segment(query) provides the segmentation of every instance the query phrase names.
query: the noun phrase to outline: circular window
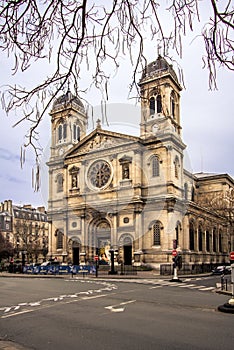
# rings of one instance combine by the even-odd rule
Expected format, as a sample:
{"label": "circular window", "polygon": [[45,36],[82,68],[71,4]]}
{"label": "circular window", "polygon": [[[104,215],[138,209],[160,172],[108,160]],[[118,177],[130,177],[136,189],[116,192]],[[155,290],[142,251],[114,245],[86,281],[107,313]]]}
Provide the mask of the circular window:
{"label": "circular window", "polygon": [[124,217],[123,222],[125,223],[129,223],[129,218],[128,217]]}
{"label": "circular window", "polygon": [[111,172],[111,167],[109,163],[103,160],[99,160],[101,161],[97,161],[90,166],[88,173],[88,180],[92,186],[100,189],[106,186],[110,180],[111,178],[112,170]]}
{"label": "circular window", "polygon": [[77,222],[72,222],[72,226],[73,228],[77,227]]}

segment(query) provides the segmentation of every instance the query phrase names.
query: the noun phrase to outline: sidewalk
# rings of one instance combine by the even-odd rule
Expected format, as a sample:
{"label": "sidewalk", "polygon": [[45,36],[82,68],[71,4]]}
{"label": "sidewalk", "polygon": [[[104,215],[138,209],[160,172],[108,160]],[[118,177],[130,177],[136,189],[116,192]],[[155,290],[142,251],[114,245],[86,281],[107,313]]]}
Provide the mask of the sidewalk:
{"label": "sidewalk", "polygon": [[11,341],[0,339],[0,349],[3,350],[31,350],[28,348],[26,348],[18,344]]}

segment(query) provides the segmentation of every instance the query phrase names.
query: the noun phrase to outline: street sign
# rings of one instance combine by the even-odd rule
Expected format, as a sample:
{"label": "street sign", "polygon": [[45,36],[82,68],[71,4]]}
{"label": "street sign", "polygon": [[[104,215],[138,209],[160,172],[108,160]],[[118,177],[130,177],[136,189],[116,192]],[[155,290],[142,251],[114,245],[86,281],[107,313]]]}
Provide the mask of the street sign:
{"label": "street sign", "polygon": [[172,256],[175,256],[173,257],[177,256],[177,252],[174,248],[172,251]]}
{"label": "street sign", "polygon": [[94,258],[96,261],[100,259],[99,258],[97,254],[95,257],[94,255]]}
{"label": "street sign", "polygon": [[234,251],[232,252],[230,252],[230,257],[229,255],[230,259],[230,260],[234,260]]}

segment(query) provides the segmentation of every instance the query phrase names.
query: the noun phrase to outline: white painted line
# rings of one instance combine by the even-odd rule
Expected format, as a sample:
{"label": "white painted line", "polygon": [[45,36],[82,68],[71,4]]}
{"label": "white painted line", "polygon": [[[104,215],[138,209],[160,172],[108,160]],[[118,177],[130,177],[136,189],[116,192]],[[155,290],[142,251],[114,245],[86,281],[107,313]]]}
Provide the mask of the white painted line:
{"label": "white painted line", "polygon": [[153,289],[162,288],[162,285],[159,285],[151,287],[148,289]]}
{"label": "white painted line", "polygon": [[193,284],[188,284],[186,285],[178,285],[178,287],[183,288],[187,288],[196,286]]}
{"label": "white painted line", "polygon": [[214,287],[208,287],[199,289],[201,291],[215,290],[214,289]]}
{"label": "white painted line", "polygon": [[136,300],[129,300],[131,301],[123,302],[122,302],[118,304],[107,306],[104,308],[112,312],[121,312],[125,311],[125,308],[123,307],[118,307],[124,305],[125,305],[136,302]]}
{"label": "white painted line", "polygon": [[7,318],[15,316],[22,314],[33,312],[36,310],[32,309],[30,310],[26,310],[15,313],[10,314],[3,316],[0,317],[2,318]]}
{"label": "white painted line", "polygon": [[6,308],[4,312],[5,312],[5,313],[10,311],[11,309],[11,307],[7,307],[9,308]]}

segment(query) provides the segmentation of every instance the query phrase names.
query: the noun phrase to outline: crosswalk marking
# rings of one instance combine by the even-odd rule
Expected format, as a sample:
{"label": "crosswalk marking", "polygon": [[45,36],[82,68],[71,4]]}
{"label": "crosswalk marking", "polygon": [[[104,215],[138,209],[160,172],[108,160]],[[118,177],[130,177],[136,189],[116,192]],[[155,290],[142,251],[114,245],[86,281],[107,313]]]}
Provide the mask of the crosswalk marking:
{"label": "crosswalk marking", "polygon": [[207,287],[199,289],[201,291],[215,290],[214,289],[213,287]]}
{"label": "crosswalk marking", "polygon": [[[194,281],[204,280],[204,278],[198,278],[192,277],[194,278],[186,278],[182,280],[182,284],[181,282],[165,280],[166,279],[118,279],[118,283],[119,282],[131,283],[135,283],[149,285],[149,289],[155,289],[165,287],[172,287],[185,288],[192,289],[200,291],[214,291],[216,288],[216,286],[212,287],[207,287],[203,285],[199,285],[192,283],[187,283],[189,282]],[[108,281],[116,282],[117,280],[115,279],[108,279]]]}
{"label": "crosswalk marking", "polygon": [[155,289],[169,286],[174,287],[185,288],[197,290],[202,291],[212,291],[216,289],[215,287],[207,287],[203,285],[197,285],[193,283],[185,283],[192,280],[195,281],[200,280],[204,280],[201,278],[197,278],[199,279],[193,278],[193,279],[188,278],[183,280],[183,283],[177,282],[172,282],[161,279],[154,281],[156,280],[150,280],[152,281],[146,280],[141,282],[145,283],[145,281],[148,285],[150,282],[155,286],[150,287],[150,289]]}
{"label": "crosswalk marking", "polygon": [[184,288],[191,287],[189,288],[196,286],[193,284],[186,284],[182,285],[179,287]]}

